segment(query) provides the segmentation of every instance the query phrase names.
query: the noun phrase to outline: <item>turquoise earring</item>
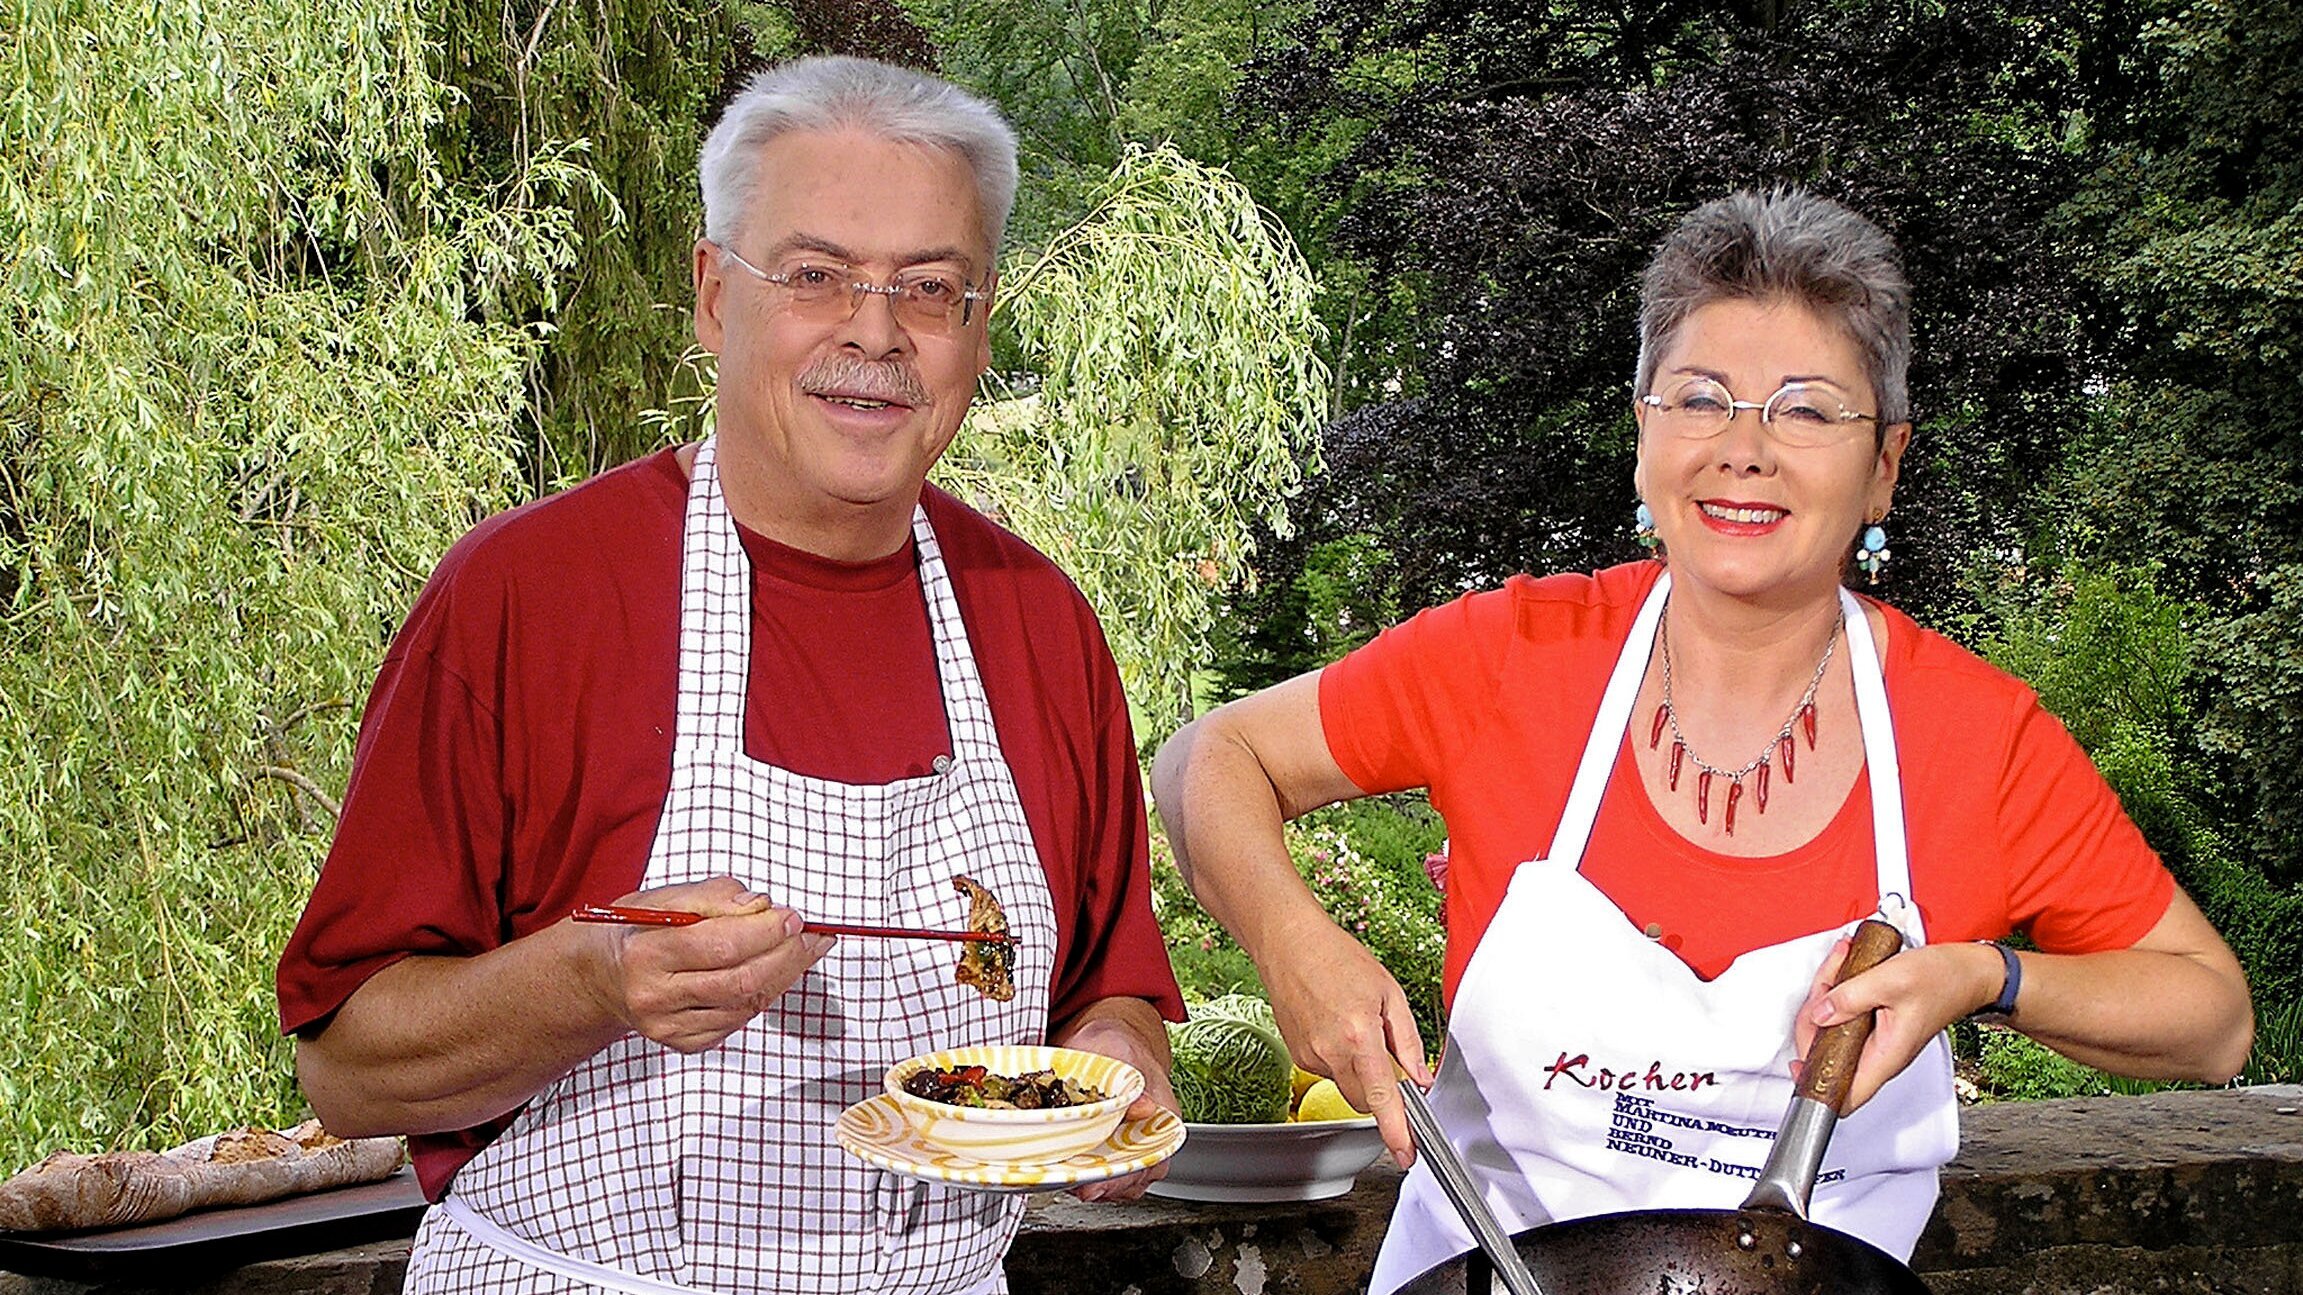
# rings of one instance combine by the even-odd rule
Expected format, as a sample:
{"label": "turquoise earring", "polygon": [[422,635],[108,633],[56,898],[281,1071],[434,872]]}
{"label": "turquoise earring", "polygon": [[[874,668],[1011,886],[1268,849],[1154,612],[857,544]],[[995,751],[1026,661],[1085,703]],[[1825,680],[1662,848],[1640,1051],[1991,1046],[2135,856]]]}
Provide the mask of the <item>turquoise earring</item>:
{"label": "turquoise earring", "polygon": [[1881,570],[1892,558],[1887,546],[1887,535],[1875,521],[1863,532],[1855,558],[1855,563],[1865,571],[1870,584],[1877,584]]}
{"label": "turquoise earring", "polygon": [[1654,526],[1653,514],[1646,503],[1640,502],[1635,511],[1634,536],[1637,542],[1652,553],[1656,548],[1659,542]]}

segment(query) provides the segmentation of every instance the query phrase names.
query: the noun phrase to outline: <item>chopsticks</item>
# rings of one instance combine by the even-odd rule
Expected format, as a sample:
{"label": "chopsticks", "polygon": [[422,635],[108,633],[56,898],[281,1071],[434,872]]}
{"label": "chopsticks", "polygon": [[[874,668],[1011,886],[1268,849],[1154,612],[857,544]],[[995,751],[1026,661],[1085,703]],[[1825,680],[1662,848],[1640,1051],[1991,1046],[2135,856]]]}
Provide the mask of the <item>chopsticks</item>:
{"label": "chopsticks", "polygon": [[[963,930],[944,930],[819,922],[810,921],[803,924],[802,931],[820,934],[919,939],[1014,945],[1021,942],[1012,934]],[[663,927],[683,927],[703,920],[703,915],[687,911],[611,905],[593,905],[577,909],[572,916],[577,922]]]}

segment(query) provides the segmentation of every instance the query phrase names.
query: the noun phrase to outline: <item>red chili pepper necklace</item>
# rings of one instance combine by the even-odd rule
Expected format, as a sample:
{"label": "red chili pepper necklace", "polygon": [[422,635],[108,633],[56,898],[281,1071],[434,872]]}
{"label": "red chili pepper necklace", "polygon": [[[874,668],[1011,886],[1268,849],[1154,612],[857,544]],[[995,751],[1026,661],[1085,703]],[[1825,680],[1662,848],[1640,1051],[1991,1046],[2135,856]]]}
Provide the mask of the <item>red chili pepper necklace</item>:
{"label": "red chili pepper necklace", "polygon": [[1752,779],[1757,810],[1764,814],[1768,801],[1771,764],[1780,756],[1786,784],[1794,782],[1795,752],[1794,730],[1801,729],[1812,752],[1817,740],[1816,696],[1834,653],[1845,619],[1835,622],[1819,662],[1805,690],[1777,733],[1752,760],[1732,771],[1713,766],[1692,750],[1677,721],[1673,700],[1673,671],[1666,601],[1664,627],[1660,633],[1662,662],[1662,699],[1651,722],[1650,749],[1657,749],[1667,726],[1674,740],[1669,762],[1668,787],[1676,792],[1684,762],[1692,763],[1699,772],[1696,787],[1699,824],[1707,823],[1711,788],[1715,777],[1728,780],[1723,828],[1729,836],[1734,832],[1737,809],[1747,779]]}

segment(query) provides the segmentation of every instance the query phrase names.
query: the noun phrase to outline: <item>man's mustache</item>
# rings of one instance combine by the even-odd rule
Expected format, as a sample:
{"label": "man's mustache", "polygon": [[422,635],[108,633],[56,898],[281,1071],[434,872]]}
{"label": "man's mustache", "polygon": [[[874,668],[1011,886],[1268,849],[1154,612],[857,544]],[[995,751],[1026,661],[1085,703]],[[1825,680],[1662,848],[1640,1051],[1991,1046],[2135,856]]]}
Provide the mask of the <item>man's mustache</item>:
{"label": "man's mustache", "polygon": [[833,354],[816,361],[802,371],[797,380],[800,389],[812,395],[832,395],[873,400],[915,408],[925,407],[931,400],[926,388],[910,365],[897,361],[869,361]]}

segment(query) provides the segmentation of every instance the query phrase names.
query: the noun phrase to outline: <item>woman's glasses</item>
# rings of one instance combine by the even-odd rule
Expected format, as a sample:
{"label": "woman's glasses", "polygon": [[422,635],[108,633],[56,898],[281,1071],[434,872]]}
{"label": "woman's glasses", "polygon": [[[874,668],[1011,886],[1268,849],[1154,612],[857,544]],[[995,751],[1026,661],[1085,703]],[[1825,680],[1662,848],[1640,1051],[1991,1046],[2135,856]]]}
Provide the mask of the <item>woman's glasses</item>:
{"label": "woman's glasses", "polygon": [[1662,393],[1641,395],[1640,402],[1650,410],[1650,425],[1683,439],[1702,440],[1723,434],[1739,410],[1758,410],[1762,424],[1775,439],[1786,446],[1816,448],[1842,441],[1851,422],[1878,421],[1877,415],[1851,410],[1833,388],[1806,382],[1786,383],[1764,402],[1737,401],[1724,385],[1710,378],[1690,377],[1676,380]]}

